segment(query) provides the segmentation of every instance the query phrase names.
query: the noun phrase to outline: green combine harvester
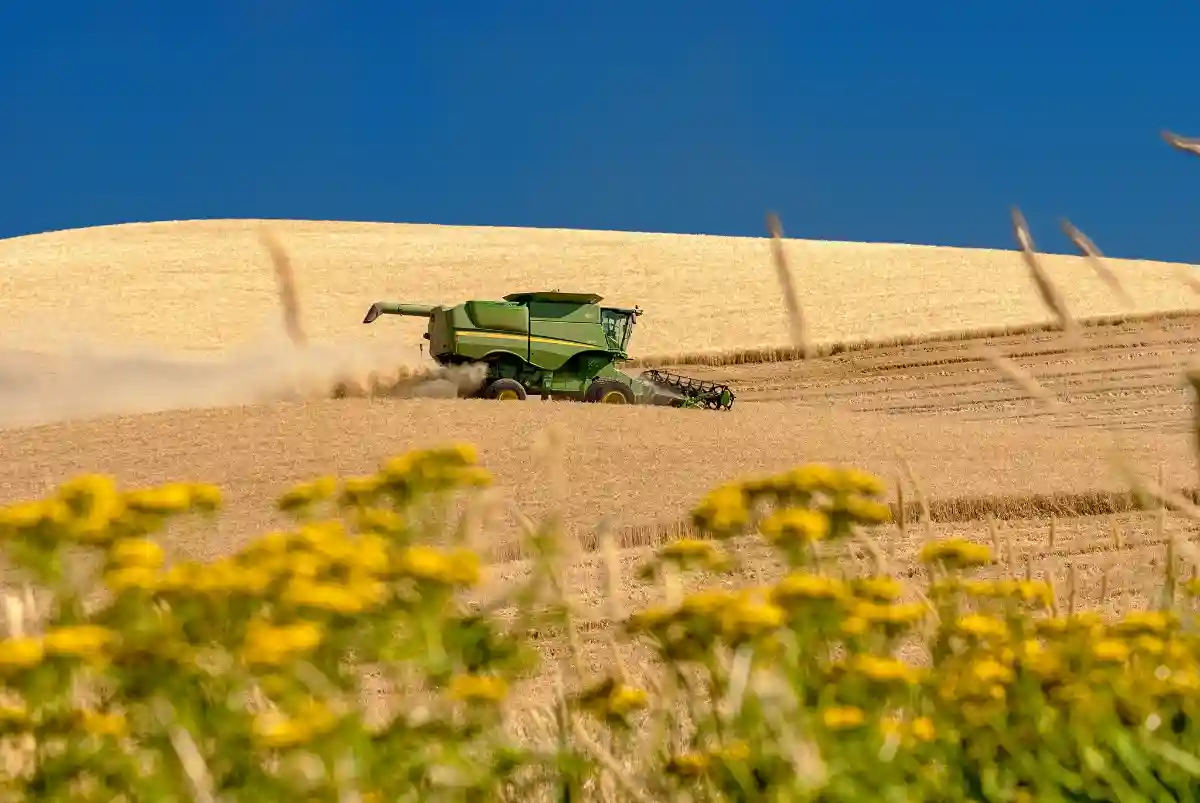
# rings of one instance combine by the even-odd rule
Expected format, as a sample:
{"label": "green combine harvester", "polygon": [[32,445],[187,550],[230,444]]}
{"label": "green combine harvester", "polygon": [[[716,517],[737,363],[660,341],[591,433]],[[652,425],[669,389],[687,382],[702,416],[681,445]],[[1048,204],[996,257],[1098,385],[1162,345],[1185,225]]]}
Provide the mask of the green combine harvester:
{"label": "green combine harvester", "polygon": [[729,410],[735,398],[728,386],[651,369],[634,378],[617,369],[616,364],[629,359],[627,349],[640,309],[602,306],[599,294],[556,292],[513,293],[500,300],[471,300],[451,307],[378,301],[371,305],[362,323],[368,324],[385,314],[428,318],[429,355],[444,367],[482,362],[489,367],[486,381],[475,397],[505,400],[525,400],[530,393],[544,398],[566,398],[592,403],[663,405],[677,407]]}

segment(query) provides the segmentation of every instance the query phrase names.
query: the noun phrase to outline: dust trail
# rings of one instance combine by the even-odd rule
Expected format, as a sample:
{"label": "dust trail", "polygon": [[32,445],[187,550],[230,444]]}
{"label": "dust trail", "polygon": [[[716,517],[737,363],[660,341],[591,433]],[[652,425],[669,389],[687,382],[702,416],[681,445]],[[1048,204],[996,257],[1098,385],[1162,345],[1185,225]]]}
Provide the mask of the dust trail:
{"label": "dust trail", "polygon": [[432,362],[398,358],[394,347],[386,344],[340,343],[308,343],[298,348],[279,334],[207,359],[188,354],[79,347],[53,355],[0,347],[0,427],[10,428],[102,416],[243,405],[269,402],[331,397],[338,386],[349,387],[355,396],[369,391],[395,397],[454,395],[475,391],[483,381],[483,367],[443,368]]}

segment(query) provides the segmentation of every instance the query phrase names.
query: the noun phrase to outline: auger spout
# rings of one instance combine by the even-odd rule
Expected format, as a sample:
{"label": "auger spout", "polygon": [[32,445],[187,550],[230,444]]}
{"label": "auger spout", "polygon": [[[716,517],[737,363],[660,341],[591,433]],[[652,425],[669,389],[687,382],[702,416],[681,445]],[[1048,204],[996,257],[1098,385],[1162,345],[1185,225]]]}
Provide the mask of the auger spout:
{"label": "auger spout", "polygon": [[411,304],[396,302],[376,302],[371,305],[363,321],[364,324],[369,324],[383,314],[431,318],[435,307],[431,305]]}

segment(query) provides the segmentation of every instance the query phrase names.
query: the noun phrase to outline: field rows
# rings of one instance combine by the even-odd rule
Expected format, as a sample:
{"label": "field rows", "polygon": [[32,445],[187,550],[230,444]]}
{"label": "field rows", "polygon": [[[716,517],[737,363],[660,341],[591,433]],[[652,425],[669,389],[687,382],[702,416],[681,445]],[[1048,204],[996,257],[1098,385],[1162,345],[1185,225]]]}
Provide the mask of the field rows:
{"label": "field rows", "polygon": [[[910,420],[936,416],[974,422],[1035,422],[1056,428],[1103,427],[1135,428],[1150,432],[1181,432],[1189,425],[1192,397],[1184,376],[1200,342],[1200,318],[1182,316],[1154,322],[1135,322],[1084,329],[1082,352],[1068,351],[1059,333],[884,347],[846,356],[836,355],[803,362],[715,367],[689,366],[691,374],[728,383],[737,389],[739,405],[792,401],[809,407],[835,406],[860,412],[902,416]],[[996,369],[980,352],[983,345],[995,349],[1022,367],[1066,407],[1063,411],[1048,411]]]}

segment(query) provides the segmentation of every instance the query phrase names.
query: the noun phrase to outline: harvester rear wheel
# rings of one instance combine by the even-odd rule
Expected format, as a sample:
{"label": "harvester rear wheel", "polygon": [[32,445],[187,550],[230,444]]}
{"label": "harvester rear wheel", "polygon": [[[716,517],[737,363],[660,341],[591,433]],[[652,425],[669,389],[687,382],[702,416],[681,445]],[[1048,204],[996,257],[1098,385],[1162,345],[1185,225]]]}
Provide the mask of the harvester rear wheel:
{"label": "harvester rear wheel", "polygon": [[501,400],[523,400],[527,399],[527,393],[523,385],[514,379],[506,378],[501,378],[492,382],[485,391],[485,396],[490,399]]}
{"label": "harvester rear wheel", "polygon": [[591,403],[624,404],[634,404],[634,398],[631,389],[625,384],[615,380],[597,379],[589,387],[585,396],[585,401]]}

